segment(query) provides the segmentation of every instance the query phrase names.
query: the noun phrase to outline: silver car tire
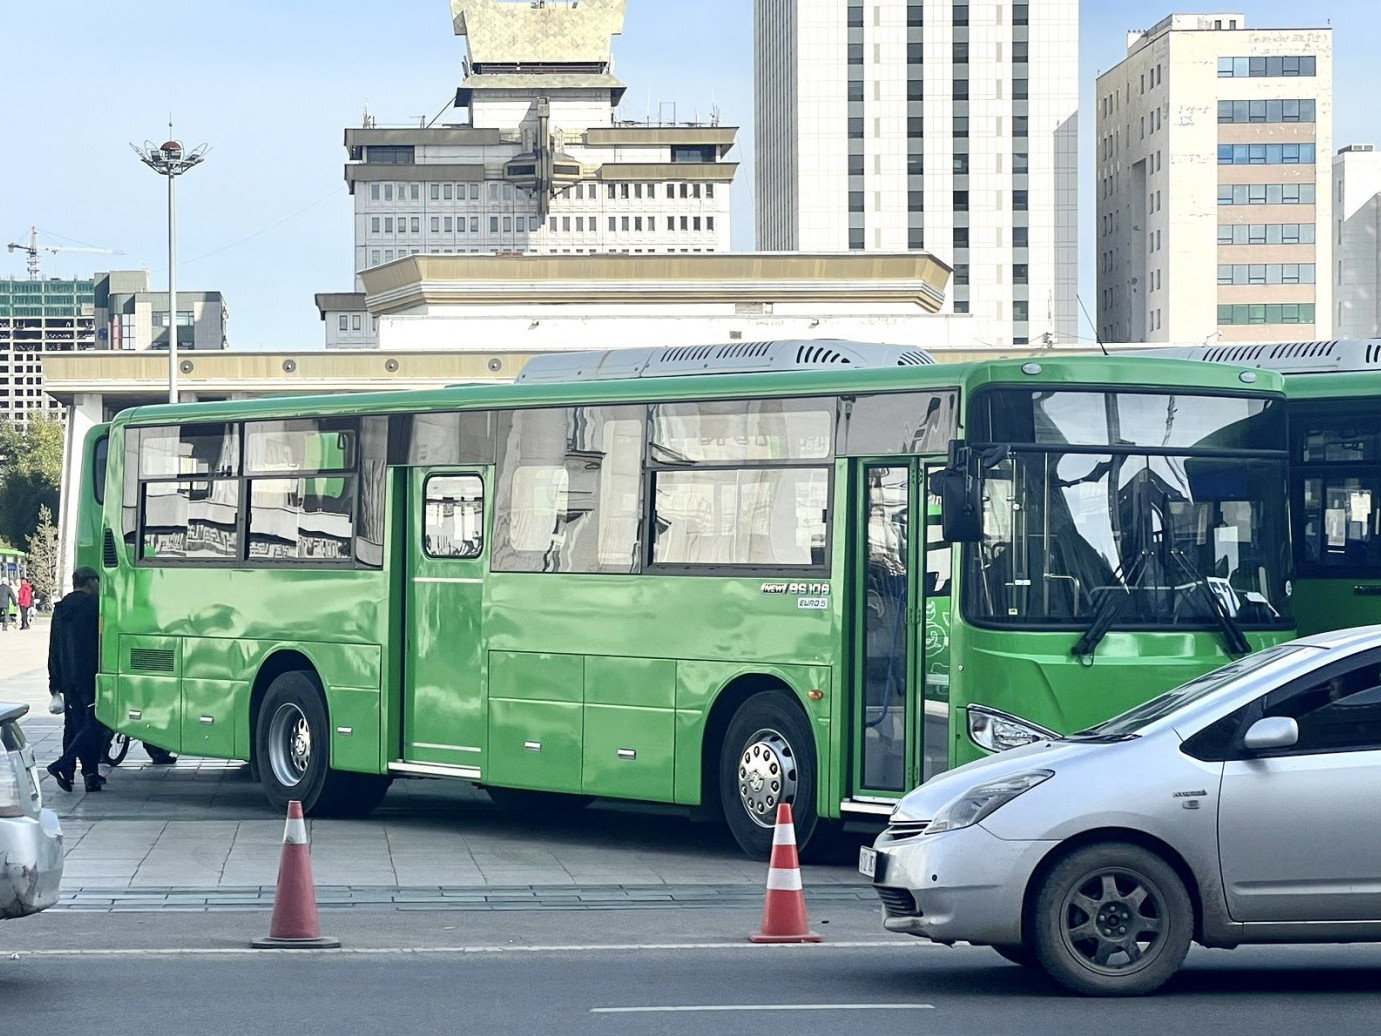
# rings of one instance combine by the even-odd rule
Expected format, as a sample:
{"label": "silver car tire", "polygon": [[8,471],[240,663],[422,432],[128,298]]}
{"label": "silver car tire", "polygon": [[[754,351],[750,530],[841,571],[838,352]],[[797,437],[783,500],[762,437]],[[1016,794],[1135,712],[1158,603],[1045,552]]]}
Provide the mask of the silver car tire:
{"label": "silver car tire", "polygon": [[1043,968],[1057,983],[1087,996],[1135,996],[1154,992],[1180,968],[1193,938],[1194,908],[1181,878],[1164,859],[1143,847],[1126,843],[1102,843],[1079,848],[1057,863],[1046,876],[1038,893],[1032,927],[1034,948]]}

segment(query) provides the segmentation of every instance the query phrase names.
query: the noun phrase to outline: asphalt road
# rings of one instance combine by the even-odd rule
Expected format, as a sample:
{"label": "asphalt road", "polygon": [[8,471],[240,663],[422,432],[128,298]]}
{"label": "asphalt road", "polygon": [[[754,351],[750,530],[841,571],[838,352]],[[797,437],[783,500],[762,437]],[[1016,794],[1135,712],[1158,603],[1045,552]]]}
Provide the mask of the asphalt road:
{"label": "asphalt road", "polygon": [[1122,1001],[1090,1000],[1063,995],[1041,977],[1003,962],[989,950],[915,945],[755,947],[744,944],[658,948],[487,949],[416,952],[165,954],[137,950],[115,955],[0,958],[0,1008],[6,1033],[38,1035],[132,1029],[217,1034],[282,1033],[548,1032],[615,1034],[731,1032],[875,1033],[884,1028],[933,1034],[1246,1033],[1328,1032],[1332,1036],[1375,1033],[1381,1025],[1381,948],[1258,948],[1228,952],[1196,951],[1187,969],[1158,997]]}

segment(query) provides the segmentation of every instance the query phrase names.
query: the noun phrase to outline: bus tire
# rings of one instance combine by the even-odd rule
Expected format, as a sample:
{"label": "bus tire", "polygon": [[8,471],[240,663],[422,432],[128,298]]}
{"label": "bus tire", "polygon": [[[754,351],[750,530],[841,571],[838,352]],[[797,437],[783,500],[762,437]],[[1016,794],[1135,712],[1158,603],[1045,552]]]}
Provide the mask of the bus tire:
{"label": "bus tire", "polygon": [[254,744],[260,782],[272,804],[283,810],[292,799],[301,801],[304,812],[309,815],[331,810],[337,795],[329,768],[329,724],[322,690],[313,673],[296,670],[282,673],[273,680],[265,694],[256,719]]}
{"label": "bus tire", "polygon": [[767,691],[753,695],[740,706],[726,729],[719,756],[719,790],[724,817],[735,840],[750,858],[767,861],[771,852],[777,807],[781,803],[791,803],[797,844],[805,847],[817,826],[817,771],[813,737],[804,713],[794,698],[786,691]]}

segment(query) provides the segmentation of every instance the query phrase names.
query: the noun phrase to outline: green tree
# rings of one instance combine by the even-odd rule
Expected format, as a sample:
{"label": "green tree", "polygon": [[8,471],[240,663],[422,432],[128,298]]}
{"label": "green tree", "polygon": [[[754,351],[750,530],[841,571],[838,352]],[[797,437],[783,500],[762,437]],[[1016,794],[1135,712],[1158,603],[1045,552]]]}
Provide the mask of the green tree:
{"label": "green tree", "polygon": [[27,542],[28,559],[27,572],[37,598],[51,603],[59,599],[58,570],[60,550],[58,531],[52,521],[52,513],[46,505],[39,505],[39,525]]}
{"label": "green tree", "polygon": [[47,507],[50,516],[58,510],[61,481],[64,433],[62,422],[34,417],[25,428],[7,422],[0,426],[0,537],[12,544],[24,544],[40,525],[40,508]]}

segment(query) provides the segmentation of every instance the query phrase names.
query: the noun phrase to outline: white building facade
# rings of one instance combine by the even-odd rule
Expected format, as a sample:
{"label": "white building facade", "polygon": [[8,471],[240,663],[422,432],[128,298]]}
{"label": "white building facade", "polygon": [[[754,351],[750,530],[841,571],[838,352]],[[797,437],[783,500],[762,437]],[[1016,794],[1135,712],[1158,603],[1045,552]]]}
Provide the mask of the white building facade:
{"label": "white building facade", "polygon": [[[489,0],[451,0],[456,34],[465,37],[468,52],[454,115],[442,125],[379,128],[367,114],[362,127],[345,131],[346,179],[355,201],[354,269],[359,272],[417,254],[689,254],[727,251],[730,243],[729,195],[737,164],[728,160],[737,129],[716,124],[649,124],[620,121],[616,112],[626,88],[612,75],[612,40],[622,32],[626,0],[547,0],[529,5]],[[358,308],[321,308],[329,346],[349,348],[378,345],[369,320]],[[340,296],[323,296],[333,306]]]}
{"label": "white building facade", "polygon": [[1335,219],[1335,261],[1333,268],[1335,310],[1334,335],[1340,338],[1381,338],[1381,155],[1372,144],[1343,146],[1333,160]]}
{"label": "white building facade", "polygon": [[1249,29],[1242,12],[1169,16],[1147,31],[1128,33],[1127,57],[1097,80],[1097,325],[1103,341],[1147,342],[1222,341],[1290,341],[1326,338],[1332,334],[1332,194],[1327,161],[1332,141],[1332,41],[1329,29]]}
{"label": "white building facade", "polygon": [[951,293],[954,312],[972,314],[975,341],[998,347],[1073,338],[1077,330],[1077,164],[1078,0],[1019,3],[882,0],[755,0],[756,226],[758,249],[818,252],[926,250],[955,267]]}

